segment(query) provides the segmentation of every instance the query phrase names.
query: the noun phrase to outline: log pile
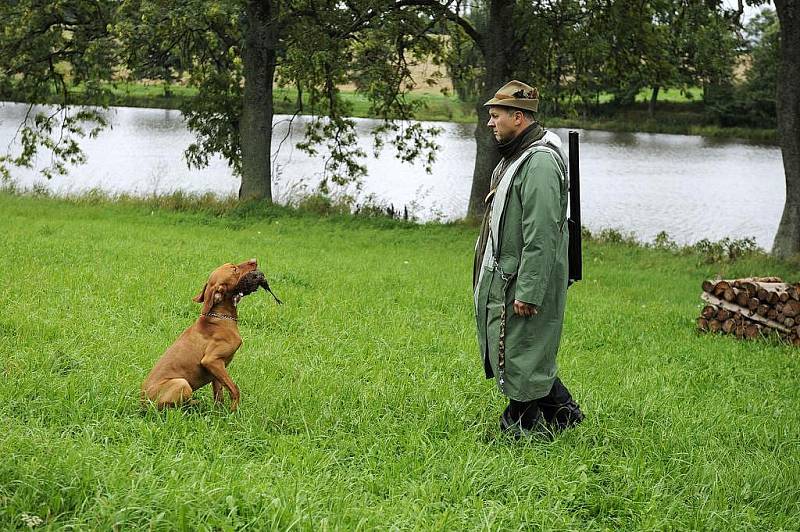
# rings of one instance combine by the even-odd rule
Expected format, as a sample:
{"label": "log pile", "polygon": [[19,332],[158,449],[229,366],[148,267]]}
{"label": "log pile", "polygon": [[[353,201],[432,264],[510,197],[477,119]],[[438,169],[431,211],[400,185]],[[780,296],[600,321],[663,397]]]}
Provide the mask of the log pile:
{"label": "log pile", "polygon": [[708,280],[703,282],[701,298],[707,303],[702,310],[696,322],[699,330],[705,332],[718,332],[735,335],[739,338],[752,339],[760,336],[777,335],[795,346],[800,346],[800,283],[790,284],[777,277],[755,277],[733,280]]}

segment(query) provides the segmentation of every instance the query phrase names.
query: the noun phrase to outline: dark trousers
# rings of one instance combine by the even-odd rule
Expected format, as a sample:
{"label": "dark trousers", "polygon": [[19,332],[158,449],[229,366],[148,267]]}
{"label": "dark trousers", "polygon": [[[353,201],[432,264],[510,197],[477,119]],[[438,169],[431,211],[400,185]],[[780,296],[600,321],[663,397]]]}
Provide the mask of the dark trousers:
{"label": "dark trousers", "polygon": [[580,421],[583,417],[578,406],[573,400],[569,391],[557,376],[548,395],[533,401],[521,401],[511,400],[508,409],[509,415],[513,421],[520,420],[524,426],[531,425],[543,417],[548,423],[568,423],[572,421]]}

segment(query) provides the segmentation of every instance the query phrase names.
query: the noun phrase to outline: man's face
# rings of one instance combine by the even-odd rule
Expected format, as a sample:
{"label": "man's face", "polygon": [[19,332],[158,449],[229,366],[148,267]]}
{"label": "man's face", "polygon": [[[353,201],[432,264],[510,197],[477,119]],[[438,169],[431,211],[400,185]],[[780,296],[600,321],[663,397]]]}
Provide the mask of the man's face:
{"label": "man's face", "polygon": [[498,106],[493,106],[489,108],[489,120],[487,125],[493,132],[494,136],[498,142],[503,143],[513,140],[522,129],[522,123],[524,120],[524,115],[520,112],[515,112],[509,108]]}

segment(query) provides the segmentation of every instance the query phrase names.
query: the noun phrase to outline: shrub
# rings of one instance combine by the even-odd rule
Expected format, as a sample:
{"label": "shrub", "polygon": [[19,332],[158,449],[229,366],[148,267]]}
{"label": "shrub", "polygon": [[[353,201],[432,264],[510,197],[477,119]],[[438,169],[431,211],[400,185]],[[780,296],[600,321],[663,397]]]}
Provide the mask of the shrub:
{"label": "shrub", "polygon": [[714,242],[707,239],[703,239],[692,245],[687,247],[686,250],[692,252],[700,254],[706,263],[723,262],[733,262],[743,257],[757,253],[763,253],[763,250],[758,247],[754,238],[750,237],[742,239],[733,239],[726,237],[718,241]]}

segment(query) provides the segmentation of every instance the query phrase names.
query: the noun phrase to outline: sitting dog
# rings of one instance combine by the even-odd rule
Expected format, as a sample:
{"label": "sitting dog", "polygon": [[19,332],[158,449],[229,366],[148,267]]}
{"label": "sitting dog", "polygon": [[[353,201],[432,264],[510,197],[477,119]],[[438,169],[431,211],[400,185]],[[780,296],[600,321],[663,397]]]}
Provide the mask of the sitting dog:
{"label": "sitting dog", "polygon": [[187,328],[159,359],[142,385],[142,401],[153,401],[159,409],[170,406],[178,406],[190,399],[193,392],[211,382],[215,402],[222,403],[224,399],[223,387],[228,389],[231,400],[230,410],[236,410],[240,399],[240,391],[225,369],[242,343],[237,324],[237,305],[243,294],[236,287],[248,273],[257,271],[256,258],[237,265],[228,262],[214,270],[202,290],[193,300],[203,304],[200,316],[194,324]]}

